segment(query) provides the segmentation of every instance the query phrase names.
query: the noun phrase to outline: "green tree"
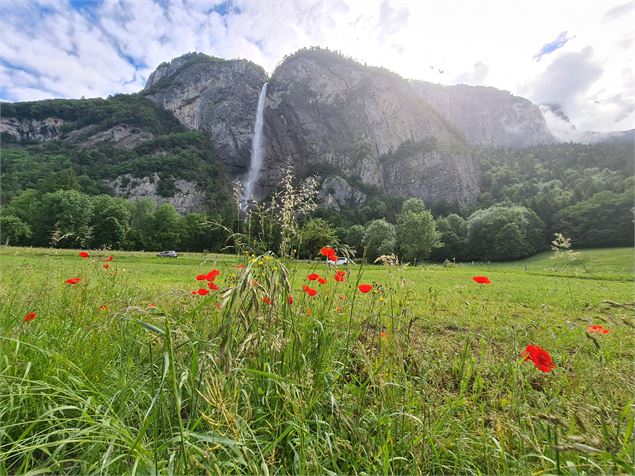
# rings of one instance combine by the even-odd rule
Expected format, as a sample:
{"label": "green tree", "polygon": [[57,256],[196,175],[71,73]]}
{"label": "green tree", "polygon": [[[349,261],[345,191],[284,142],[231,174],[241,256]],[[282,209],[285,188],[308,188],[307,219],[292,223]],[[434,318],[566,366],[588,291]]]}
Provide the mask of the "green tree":
{"label": "green tree", "polygon": [[149,238],[149,248],[156,251],[170,249],[177,249],[180,244],[180,239],[182,232],[182,217],[171,204],[163,204],[157,208],[152,220],[153,226]]}
{"label": "green tree", "polygon": [[436,224],[440,237],[440,246],[432,250],[431,257],[435,260],[442,261],[446,259],[451,260],[462,260],[466,258],[468,253],[468,240],[467,221],[460,216],[455,214],[451,214],[446,217],[437,219]]}
{"label": "green tree", "polygon": [[92,198],[93,214],[91,223],[93,228],[93,235],[92,246],[96,248],[106,247],[113,248],[120,248],[124,242],[128,231],[130,227],[130,220],[131,214],[126,200],[105,195],[100,195]]}
{"label": "green tree", "polygon": [[334,228],[329,223],[322,219],[317,218],[309,220],[303,225],[300,233],[301,235],[301,239],[300,256],[311,258],[318,255],[320,248],[331,244],[336,240],[336,233]]}
{"label": "green tree", "polygon": [[157,207],[155,202],[148,198],[144,197],[131,201],[130,208],[131,215],[130,222],[130,230],[127,236],[125,248],[130,249],[141,250],[154,249],[151,245],[150,238],[153,231],[154,221],[154,214]]}
{"label": "green tree", "polygon": [[403,203],[402,210],[397,219],[396,235],[397,241],[397,247],[402,261],[411,262],[421,261],[429,256],[432,250],[439,242],[439,235],[436,229],[435,221],[431,213],[425,209],[423,201],[417,198],[412,198],[407,200]]}
{"label": "green tree", "polygon": [[4,214],[0,216],[0,242],[4,242],[5,246],[7,246],[11,243],[18,244],[21,239],[31,237],[31,229],[26,223],[19,218],[13,215]]}
{"label": "green tree", "polygon": [[90,225],[93,211],[90,197],[75,190],[60,190],[45,194],[41,199],[44,205],[46,221],[51,244],[62,247],[87,246],[92,236],[92,229]]}
{"label": "green tree", "polygon": [[372,262],[380,256],[396,253],[396,233],[395,226],[382,219],[371,221],[367,226],[364,234],[363,243],[365,250],[365,254],[368,261]]}
{"label": "green tree", "polygon": [[362,225],[357,224],[352,226],[346,230],[343,241],[353,249],[355,250],[357,256],[362,256],[364,249],[363,241],[364,237],[365,230]]}

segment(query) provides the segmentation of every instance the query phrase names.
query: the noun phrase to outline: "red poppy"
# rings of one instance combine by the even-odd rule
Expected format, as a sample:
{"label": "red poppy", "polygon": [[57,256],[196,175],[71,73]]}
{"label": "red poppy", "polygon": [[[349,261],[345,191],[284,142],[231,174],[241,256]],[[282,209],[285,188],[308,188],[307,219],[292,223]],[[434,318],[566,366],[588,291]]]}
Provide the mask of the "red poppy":
{"label": "red poppy", "polygon": [[588,326],[586,330],[587,330],[588,333],[596,333],[607,334],[611,331],[609,330],[611,329],[605,328],[601,325],[591,325],[593,326]]}
{"label": "red poppy", "polygon": [[207,280],[207,275],[205,274],[199,274],[201,275],[197,275],[196,278],[197,281],[202,281]]}
{"label": "red poppy", "polygon": [[212,290],[216,291],[220,289],[218,285],[216,285],[213,281],[209,281],[208,283],[208,287]]}
{"label": "red poppy", "polygon": [[372,285],[368,284],[360,284],[358,287],[359,291],[363,293],[367,293],[371,291],[373,289]]}
{"label": "red poppy", "polygon": [[289,295],[287,299],[287,303],[290,305],[292,305],[294,301],[293,298],[293,296]]}
{"label": "red poppy", "polygon": [[99,310],[102,311],[108,311],[109,309],[109,307],[107,305],[103,304],[99,306]]}
{"label": "red poppy", "polygon": [[381,331],[380,334],[380,338],[388,339],[388,335],[386,331]]}
{"label": "red poppy", "polygon": [[70,278],[65,281],[68,284],[73,285],[79,283],[81,280],[80,276],[75,278]]}
{"label": "red poppy", "polygon": [[315,296],[317,292],[316,289],[314,289],[310,287],[305,285],[303,288],[304,291],[310,296]]}
{"label": "red poppy", "polygon": [[79,254],[80,257],[84,259],[88,259],[90,256],[88,252],[82,251]]}
{"label": "red poppy", "polygon": [[520,355],[527,361],[532,360],[535,366],[540,370],[547,373],[552,371],[555,367],[550,355],[546,350],[534,345],[527,345],[525,351]]}
{"label": "red poppy", "polygon": [[157,308],[157,305],[153,303],[149,303],[147,306],[147,308]]}
{"label": "red poppy", "polygon": [[104,269],[108,269],[110,265],[107,263],[102,265]]}
{"label": "red poppy", "polygon": [[212,269],[206,276],[206,280],[210,281],[214,281],[216,277],[221,275],[221,273],[219,270],[215,269]]}
{"label": "red poppy", "polygon": [[307,279],[313,281],[314,281],[320,278],[319,274],[314,273],[307,275]]}
{"label": "red poppy", "polygon": [[346,274],[345,272],[340,270],[336,272],[334,279],[339,282],[344,282]]}
{"label": "red poppy", "polygon": [[243,268],[244,270],[245,266],[244,264],[239,264],[238,263],[237,268],[242,270]]}
{"label": "red poppy", "polygon": [[489,278],[485,276],[475,276],[472,278],[476,283],[481,284],[491,284],[491,282]]}
{"label": "red poppy", "polygon": [[37,316],[38,315],[34,312],[29,312],[23,317],[23,321],[26,322],[28,322],[36,318]]}
{"label": "red poppy", "polygon": [[269,297],[267,296],[265,296],[262,298],[262,302],[265,304],[270,305],[271,303],[271,301]]}
{"label": "red poppy", "polygon": [[326,284],[327,280],[326,278],[320,277],[319,279],[318,277],[318,282],[323,285],[324,284]]}
{"label": "red poppy", "polygon": [[320,254],[327,257],[333,256],[337,253],[336,252],[333,248],[329,247],[324,247],[319,250]]}
{"label": "red poppy", "polygon": [[113,260],[113,256],[108,256],[105,261],[109,262]]}
{"label": "red poppy", "polygon": [[192,294],[197,294],[203,296],[204,296],[210,293],[208,289],[200,288],[202,289],[192,291]]}
{"label": "red poppy", "polygon": [[329,261],[336,262],[338,261],[338,257],[335,255],[331,255],[327,256],[327,258]]}

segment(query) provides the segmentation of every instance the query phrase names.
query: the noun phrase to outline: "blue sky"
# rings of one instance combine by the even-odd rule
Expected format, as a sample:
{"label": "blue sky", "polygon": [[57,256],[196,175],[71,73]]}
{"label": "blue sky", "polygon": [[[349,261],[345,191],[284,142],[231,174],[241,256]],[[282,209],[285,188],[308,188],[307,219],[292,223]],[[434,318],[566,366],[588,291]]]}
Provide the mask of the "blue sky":
{"label": "blue sky", "polygon": [[284,56],[304,46],[318,45],[338,50],[368,64],[386,67],[405,77],[447,84],[463,83],[494,86],[542,103],[558,103],[580,129],[617,130],[633,128],[635,101],[635,74],[633,70],[633,2],[596,0],[592,2],[535,0],[531,2],[516,0],[465,1],[349,0],[335,1],[159,0],[1,0],[0,5],[0,100],[17,101],[61,97],[66,98],[91,97],[139,91],[156,65],[192,50],[226,58],[247,58],[261,65],[270,73]]}

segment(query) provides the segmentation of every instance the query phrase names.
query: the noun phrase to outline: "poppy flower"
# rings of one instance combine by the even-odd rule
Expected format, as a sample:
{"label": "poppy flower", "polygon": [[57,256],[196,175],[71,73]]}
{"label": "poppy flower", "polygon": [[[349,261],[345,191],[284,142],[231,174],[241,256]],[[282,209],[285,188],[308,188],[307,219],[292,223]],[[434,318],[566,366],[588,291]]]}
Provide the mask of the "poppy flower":
{"label": "poppy flower", "polygon": [[113,260],[113,256],[108,256],[105,261],[109,262]]}
{"label": "poppy flower", "polygon": [[527,345],[525,351],[520,355],[527,361],[531,360],[537,368],[543,372],[547,373],[552,371],[555,367],[550,355],[546,350],[534,345]]}
{"label": "poppy flower", "polygon": [[207,274],[199,274],[201,275],[197,275],[196,278],[197,281],[202,281],[207,280]]}
{"label": "poppy flower", "polygon": [[107,263],[106,263],[101,266],[105,269],[108,269],[110,265]]}
{"label": "poppy flower", "polygon": [[212,290],[216,291],[220,289],[218,285],[216,285],[213,281],[209,281],[208,283],[208,287]]}
{"label": "poppy flower", "polygon": [[334,256],[336,253],[334,249],[330,247],[322,247],[319,252],[322,256],[331,257],[329,256]]}
{"label": "poppy flower", "polygon": [[491,284],[491,282],[489,278],[485,276],[475,276],[472,278],[476,283],[481,284]]}
{"label": "poppy flower", "polygon": [[326,278],[320,277],[319,279],[318,277],[318,282],[323,285],[324,284],[326,284],[327,280]]}
{"label": "poppy flower", "polygon": [[315,273],[314,273],[307,275],[307,279],[313,281],[314,281],[320,278],[319,274]]}
{"label": "poppy flower", "polygon": [[215,269],[212,269],[206,276],[206,280],[210,281],[214,281],[216,277],[221,275],[221,273],[219,270]]}
{"label": "poppy flower", "polygon": [[358,287],[359,291],[363,293],[367,293],[371,291],[373,289],[372,285],[368,284],[360,284]]}
{"label": "poppy flower", "polygon": [[265,296],[262,298],[262,302],[265,304],[270,305],[271,303],[271,301],[269,297],[267,296]]}
{"label": "poppy flower", "polygon": [[287,299],[287,303],[290,305],[292,305],[294,301],[293,298],[293,296],[289,295]]}
{"label": "poppy flower", "polygon": [[84,259],[88,259],[90,256],[88,252],[82,251],[79,254],[80,257]]}
{"label": "poppy flower", "polygon": [[334,278],[337,282],[344,282],[346,274],[345,272],[340,270],[341,271],[337,271]]}
{"label": "poppy flower", "polygon": [[381,339],[382,338],[387,339],[388,337],[388,335],[386,331],[381,331],[379,335]]}
{"label": "poppy flower", "polygon": [[192,291],[192,294],[197,294],[203,296],[204,296],[210,293],[208,289],[200,288],[202,289]]}
{"label": "poppy flower", "polygon": [[150,303],[147,305],[147,309],[148,308],[152,309],[157,308],[157,305],[153,303]]}
{"label": "poppy flower", "polygon": [[81,280],[80,276],[75,278],[70,278],[65,281],[68,284],[73,285],[79,283]]}
{"label": "poppy flower", "polygon": [[586,330],[589,333],[596,333],[607,334],[611,331],[609,330],[611,329],[605,328],[601,325],[591,325],[593,326],[588,326]]}
{"label": "poppy flower", "polygon": [[329,261],[336,262],[338,261],[338,259],[337,255],[331,255],[327,256],[327,258]]}
{"label": "poppy flower", "polygon": [[99,310],[102,311],[108,311],[109,309],[109,307],[107,305],[103,304],[99,306]]}
{"label": "poppy flower", "polygon": [[315,296],[317,292],[316,289],[314,289],[310,287],[305,285],[303,288],[304,291],[310,296]]}
{"label": "poppy flower", "polygon": [[236,267],[241,270],[245,268],[245,265],[243,264],[238,264]]}
{"label": "poppy flower", "polygon": [[23,318],[23,322],[28,322],[36,318],[37,316],[38,315],[34,312],[28,312]]}

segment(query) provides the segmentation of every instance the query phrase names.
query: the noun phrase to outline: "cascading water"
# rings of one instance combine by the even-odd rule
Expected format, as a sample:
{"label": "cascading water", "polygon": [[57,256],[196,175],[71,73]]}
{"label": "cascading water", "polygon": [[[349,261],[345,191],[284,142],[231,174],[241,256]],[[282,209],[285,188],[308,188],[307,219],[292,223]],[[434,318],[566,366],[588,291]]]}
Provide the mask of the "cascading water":
{"label": "cascading water", "polygon": [[252,143],[250,166],[245,183],[244,191],[242,201],[242,208],[245,210],[249,201],[253,199],[253,190],[261,169],[263,157],[262,150],[262,135],[264,120],[264,108],[266,99],[267,83],[264,83],[260,93],[258,101],[254,135]]}

